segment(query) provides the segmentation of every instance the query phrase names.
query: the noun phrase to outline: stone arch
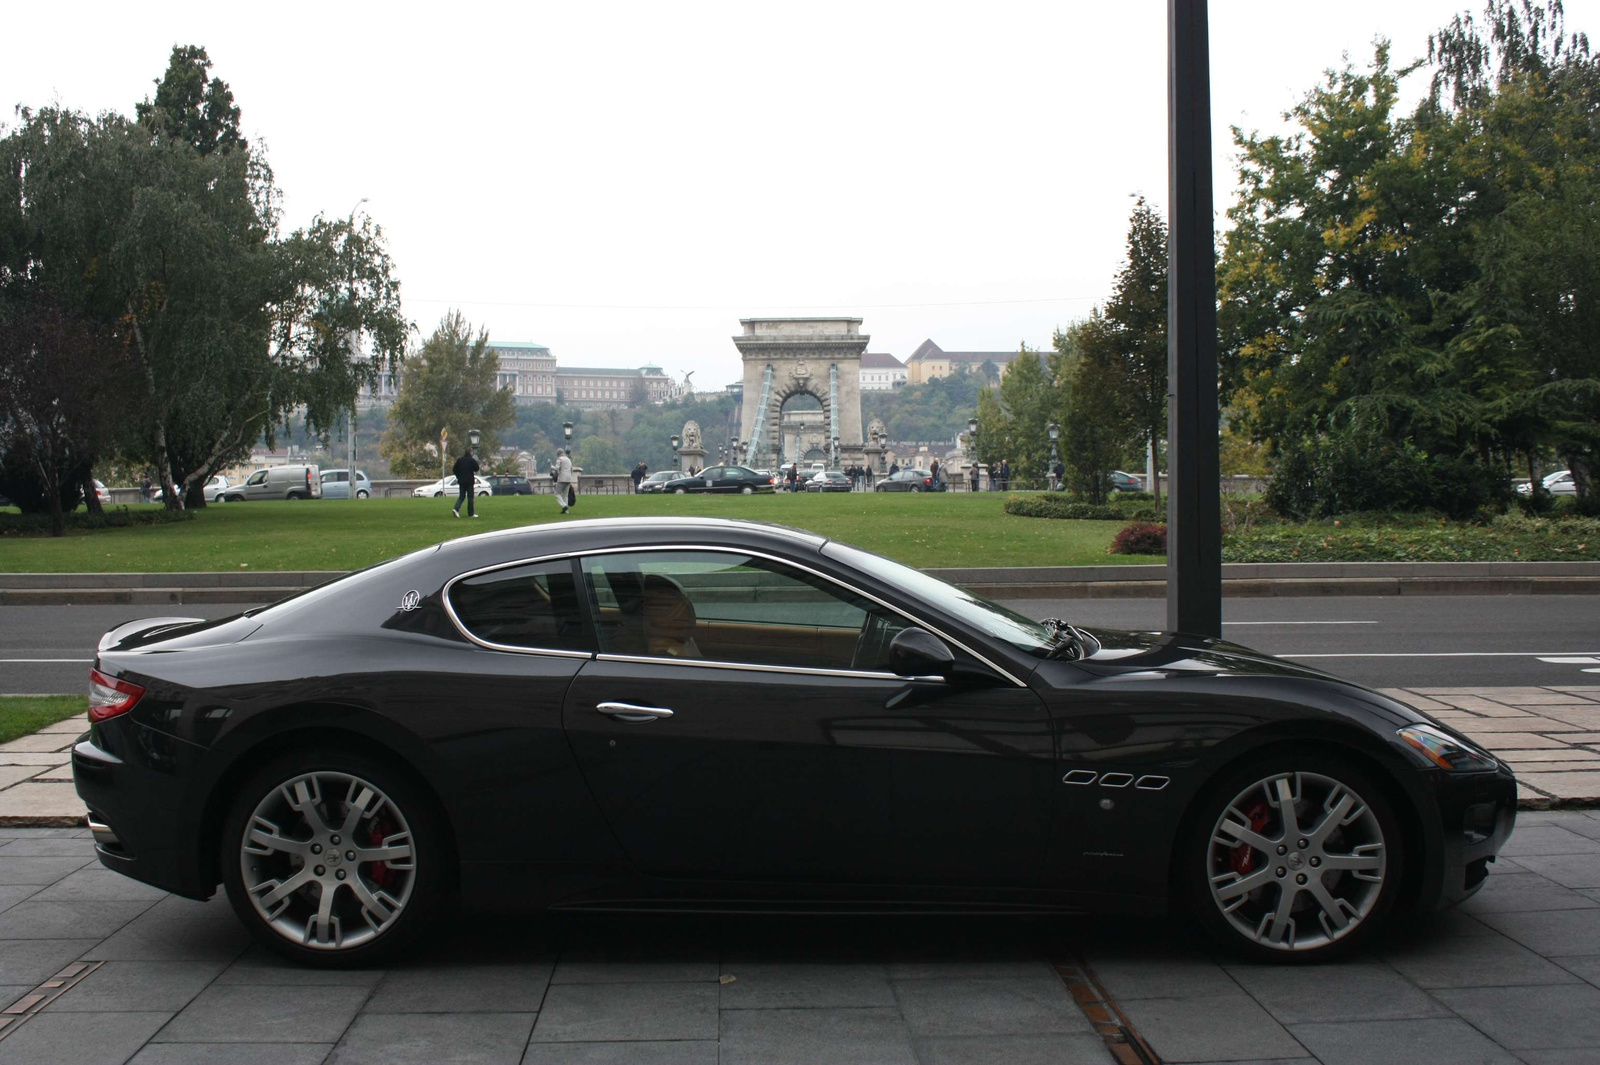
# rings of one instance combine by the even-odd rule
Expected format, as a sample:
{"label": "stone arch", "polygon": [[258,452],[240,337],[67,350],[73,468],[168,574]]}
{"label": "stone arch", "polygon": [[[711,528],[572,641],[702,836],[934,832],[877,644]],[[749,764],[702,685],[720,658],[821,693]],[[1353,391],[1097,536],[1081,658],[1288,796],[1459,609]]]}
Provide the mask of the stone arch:
{"label": "stone arch", "polygon": [[862,460],[866,443],[862,433],[859,385],[860,359],[870,339],[859,332],[861,318],[804,319],[744,319],[744,334],[733,338],[744,361],[743,399],[740,425],[747,444],[744,459],[757,466],[774,466],[784,451],[781,439],[783,405],[798,395],[811,395],[823,408],[823,440],[826,449],[835,433],[840,441],[840,460],[848,463]]}

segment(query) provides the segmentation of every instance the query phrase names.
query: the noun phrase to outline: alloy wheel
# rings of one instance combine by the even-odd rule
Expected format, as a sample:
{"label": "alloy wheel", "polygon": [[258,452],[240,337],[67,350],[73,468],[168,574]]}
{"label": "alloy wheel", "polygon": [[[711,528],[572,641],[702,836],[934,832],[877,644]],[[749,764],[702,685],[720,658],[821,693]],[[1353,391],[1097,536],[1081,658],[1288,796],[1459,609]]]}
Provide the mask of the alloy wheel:
{"label": "alloy wheel", "polygon": [[405,815],[384,792],[360,777],[336,771],[313,771],[290,778],[266,794],[257,805],[244,830],[239,857],[244,889],[259,918],[287,941],[313,950],[344,951],[368,943],[393,926],[410,900],[417,876],[411,831]]}
{"label": "alloy wheel", "polygon": [[1278,773],[1250,784],[1230,801],[1213,826],[1206,851],[1206,874],[1212,899],[1227,922],[1244,938],[1269,950],[1299,952],[1321,949],[1353,933],[1377,907],[1388,873],[1388,850],[1382,825],[1372,807],[1350,787],[1333,777],[1309,772]]}

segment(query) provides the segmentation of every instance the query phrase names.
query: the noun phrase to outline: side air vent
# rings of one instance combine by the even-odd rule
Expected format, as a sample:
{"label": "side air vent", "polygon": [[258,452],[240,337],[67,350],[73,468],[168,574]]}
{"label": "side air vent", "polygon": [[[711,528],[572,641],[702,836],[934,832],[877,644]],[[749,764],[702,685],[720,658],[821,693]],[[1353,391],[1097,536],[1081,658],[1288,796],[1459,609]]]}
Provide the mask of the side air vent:
{"label": "side air vent", "polygon": [[1098,778],[1098,772],[1090,770],[1079,769],[1070,771],[1063,777],[1063,783],[1071,785],[1090,785]]}
{"label": "side air vent", "polygon": [[1146,775],[1140,777],[1135,783],[1135,788],[1141,790],[1159,791],[1165,788],[1170,782],[1170,778],[1158,775]]}
{"label": "side air vent", "polygon": [[1101,777],[1100,783],[1102,787],[1120,788],[1125,787],[1132,783],[1134,779],[1133,775],[1128,773],[1108,773]]}

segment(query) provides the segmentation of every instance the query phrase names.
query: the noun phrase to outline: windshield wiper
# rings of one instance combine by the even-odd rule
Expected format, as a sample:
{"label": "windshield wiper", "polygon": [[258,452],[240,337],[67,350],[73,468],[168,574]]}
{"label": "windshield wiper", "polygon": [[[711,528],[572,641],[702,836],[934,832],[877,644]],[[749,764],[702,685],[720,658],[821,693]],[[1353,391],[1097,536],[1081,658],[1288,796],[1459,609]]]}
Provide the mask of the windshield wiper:
{"label": "windshield wiper", "polygon": [[1045,618],[1040,622],[1048,627],[1055,644],[1047,656],[1051,658],[1064,657],[1074,661],[1085,659],[1099,650],[1099,643],[1093,636],[1060,618]]}

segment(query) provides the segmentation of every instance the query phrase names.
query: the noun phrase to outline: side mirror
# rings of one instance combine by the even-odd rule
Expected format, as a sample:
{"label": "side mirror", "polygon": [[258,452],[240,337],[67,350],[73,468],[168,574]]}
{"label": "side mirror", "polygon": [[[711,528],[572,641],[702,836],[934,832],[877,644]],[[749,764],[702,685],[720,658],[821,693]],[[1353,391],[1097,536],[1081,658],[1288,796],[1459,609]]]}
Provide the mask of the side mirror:
{"label": "side mirror", "polygon": [[891,641],[888,650],[888,665],[893,672],[901,676],[949,676],[956,666],[954,656],[942,640],[923,629],[912,627],[901,630]]}

